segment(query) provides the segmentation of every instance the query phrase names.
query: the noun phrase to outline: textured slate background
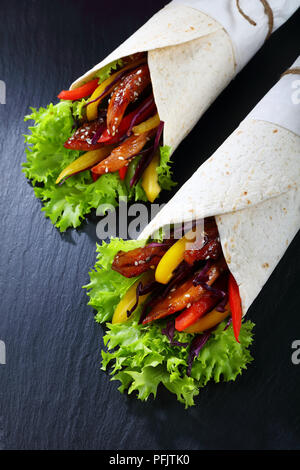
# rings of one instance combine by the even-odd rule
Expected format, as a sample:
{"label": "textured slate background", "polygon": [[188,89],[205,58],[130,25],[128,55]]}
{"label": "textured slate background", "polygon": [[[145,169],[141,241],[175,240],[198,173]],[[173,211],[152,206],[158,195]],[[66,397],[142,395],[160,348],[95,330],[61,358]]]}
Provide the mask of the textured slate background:
{"label": "textured slate background", "polygon": [[[164,5],[164,1],[138,1],[50,0],[1,0],[0,49],[0,78],[7,84],[7,105],[0,105],[1,193],[1,306],[0,339],[5,340],[7,351],[7,365],[0,365],[0,448],[19,449],[272,449],[300,449],[300,416],[299,411],[300,367],[291,364],[291,342],[300,338],[299,302],[300,240],[299,234],[248,314],[257,324],[253,348],[254,364],[233,384],[208,385],[200,394],[196,406],[187,411],[167,392],[161,390],[156,401],[141,402],[118,393],[117,388],[99,368],[102,328],[94,323],[92,310],[86,306],[87,297],[80,287],[88,281],[88,272],[95,260],[96,217],[92,216],[81,228],[61,235],[40,212],[41,205],[21,172],[21,163],[24,159],[24,147],[22,135],[26,129],[23,118],[30,106],[44,106],[74,79],[106,55]],[[278,31],[217,100],[176,152],[175,176],[181,185],[234,129],[255,104],[276,81],[280,75],[295,59],[298,53],[299,13]]]}

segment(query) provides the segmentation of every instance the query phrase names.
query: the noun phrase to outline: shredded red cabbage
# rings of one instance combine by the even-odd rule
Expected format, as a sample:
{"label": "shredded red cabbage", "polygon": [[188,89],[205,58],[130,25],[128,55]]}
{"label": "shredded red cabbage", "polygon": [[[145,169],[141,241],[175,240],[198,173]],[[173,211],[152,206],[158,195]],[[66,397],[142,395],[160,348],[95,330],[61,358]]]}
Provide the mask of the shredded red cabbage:
{"label": "shredded red cabbage", "polygon": [[207,274],[209,270],[212,265],[213,264],[211,260],[208,260],[205,265],[203,269],[198,273],[196,275],[194,279],[193,280],[193,285],[196,286],[205,282],[208,280],[208,276]]}
{"label": "shredded red cabbage", "polygon": [[227,323],[224,329],[224,331],[228,329],[228,327],[231,325],[232,321],[232,316],[229,317],[231,318],[229,318]]}
{"label": "shredded red cabbage", "polygon": [[201,350],[205,345],[209,339],[213,330],[214,329],[210,329],[200,335],[197,335],[192,341],[189,352],[188,361],[187,376],[190,376],[191,374],[192,365],[194,360],[199,354]]}
{"label": "shredded red cabbage", "polygon": [[86,103],[85,104],[83,107],[84,108],[90,104],[91,104],[99,100],[111,89],[113,89],[116,84],[123,76],[136,69],[138,67],[134,67],[123,72],[122,69],[120,72],[115,78],[104,90],[98,97],[93,100]]}
{"label": "shredded red cabbage", "polygon": [[150,95],[144,102],[144,104],[140,107],[138,108],[136,113],[133,117],[131,121],[128,129],[126,134],[127,134],[128,137],[131,133],[133,127],[140,116],[145,110],[154,104],[154,100],[153,95]]}
{"label": "shredded red cabbage", "polygon": [[143,286],[142,282],[139,282],[136,289],[136,301],[134,305],[131,309],[127,311],[127,317],[130,317],[131,315],[136,309],[138,305],[140,296],[143,296],[151,292],[156,287],[158,283],[155,281],[151,281],[153,282],[150,282],[144,286]]}
{"label": "shredded red cabbage", "polygon": [[132,187],[140,178],[150,163],[156,152],[159,145],[160,138],[163,130],[164,125],[164,121],[160,121],[160,123],[157,129],[154,144],[151,150],[142,157],[139,162],[137,166],[134,174],[130,182],[130,187]]}
{"label": "shredded red cabbage", "polygon": [[169,321],[168,322],[165,328],[163,328],[161,332],[168,337],[171,346],[187,347],[189,344],[190,343],[186,342],[185,343],[174,340],[175,326],[175,320],[173,319]]}
{"label": "shredded red cabbage", "polygon": [[152,242],[146,245],[149,247],[156,247],[169,246],[171,244],[171,240],[167,242]]}
{"label": "shredded red cabbage", "polygon": [[106,124],[103,122],[104,123],[100,126],[99,126],[92,139],[91,144],[93,145],[97,144],[98,140],[106,128]]}
{"label": "shredded red cabbage", "polygon": [[[187,375],[190,376],[193,362],[194,360],[199,354],[201,350],[205,345],[209,339],[211,335],[211,333],[219,326],[217,325],[213,327],[205,332],[201,335],[197,335],[193,340],[191,344],[189,352],[188,361]],[[227,330],[230,325],[231,325],[232,321],[232,317],[230,317],[223,331]]]}

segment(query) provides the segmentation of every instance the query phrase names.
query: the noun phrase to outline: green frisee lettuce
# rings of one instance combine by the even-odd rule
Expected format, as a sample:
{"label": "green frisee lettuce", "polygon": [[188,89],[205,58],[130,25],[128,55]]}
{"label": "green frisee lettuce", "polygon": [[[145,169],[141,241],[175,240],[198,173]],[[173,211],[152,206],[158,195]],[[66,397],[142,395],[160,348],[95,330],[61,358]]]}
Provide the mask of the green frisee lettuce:
{"label": "green frisee lettuce", "polygon": [[[107,323],[107,332],[103,339],[107,350],[102,352],[102,369],[106,371],[110,365],[112,380],[118,380],[121,384],[119,388],[121,392],[128,391],[128,393],[136,392],[139,399],[147,400],[150,395],[156,396],[158,385],[162,384],[171,392],[187,407],[194,405],[194,399],[199,393],[199,389],[204,386],[210,381],[218,382],[235,380],[253,359],[249,351],[253,336],[252,331],[254,324],[249,321],[243,323],[240,334],[240,343],[236,342],[231,326],[224,331],[226,321],[221,323],[215,330],[208,342],[194,361],[190,378],[186,374],[188,355],[188,348],[171,346],[168,338],[160,332],[167,321],[161,321],[146,325],[139,325],[137,321],[141,308],[140,306],[131,319],[125,323],[113,324]],[[90,283],[84,287],[88,289],[89,303],[96,311],[96,321],[103,323],[111,320],[115,309],[121,298],[137,278],[128,279],[111,269],[111,264],[116,253],[120,250],[127,251],[144,245],[145,241],[125,241],[115,238],[108,244],[97,245],[97,260],[94,268],[90,273]],[[176,332],[174,339],[181,342],[191,342],[193,335]]]}
{"label": "green frisee lettuce", "polygon": [[[32,183],[36,197],[42,200],[44,204],[42,210],[55,226],[63,232],[69,227],[76,227],[80,225],[83,219],[92,209],[96,209],[101,204],[110,204],[116,208],[119,198],[124,196],[129,199],[147,201],[147,198],[140,181],[131,189],[129,185],[129,176],[123,182],[117,173],[103,175],[94,183],[88,170],[70,177],[61,186],[54,183],[62,170],[84,153],[64,148],[64,144],[74,131],[74,119],[81,119],[84,112],[84,106],[88,100],[84,99],[79,101],[72,102],[63,100],[56,104],[50,104],[45,108],[36,109],[31,107],[32,114],[25,116],[25,121],[34,120],[34,125],[29,127],[30,133],[25,137],[27,161],[23,165],[23,170],[26,176]],[[157,169],[160,184],[163,189],[170,189],[173,184],[169,167],[171,151],[169,147],[165,146],[161,148],[161,162]],[[115,68],[120,65],[120,61],[115,61],[102,69],[97,75],[100,81],[104,81]],[[132,175],[137,163],[134,161],[130,164],[129,175]]]}

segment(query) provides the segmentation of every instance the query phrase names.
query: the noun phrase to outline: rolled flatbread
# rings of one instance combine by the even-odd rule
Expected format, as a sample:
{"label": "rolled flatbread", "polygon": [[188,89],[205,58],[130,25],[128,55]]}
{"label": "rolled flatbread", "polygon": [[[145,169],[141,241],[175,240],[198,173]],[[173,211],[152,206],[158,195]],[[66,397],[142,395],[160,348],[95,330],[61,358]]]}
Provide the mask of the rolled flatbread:
{"label": "rolled flatbread", "polygon": [[[116,60],[138,52],[148,52],[148,61],[156,105],[161,119],[164,123],[163,144],[171,147],[172,153],[186,136],[214,100],[263,43],[268,27],[268,20],[260,1],[247,3],[246,8],[251,8],[250,12],[256,21],[256,27],[249,25],[238,11],[235,0],[217,0],[218,8],[213,7],[210,0],[175,0],[157,13],[144,25],[107,57],[71,85],[71,89],[76,88],[92,78],[103,67]],[[270,5],[274,4],[274,30],[282,24],[299,6],[299,0],[270,0]]]}
{"label": "rolled flatbread", "polygon": [[[280,260],[300,227],[300,125],[299,100],[294,94],[297,75],[287,74],[277,83],[241,124],[206,162],[193,175],[141,233],[140,238],[146,239],[162,227],[171,224],[215,216],[226,261],[239,286],[243,310],[245,314]],[[300,65],[300,58],[291,68],[298,69]]]}

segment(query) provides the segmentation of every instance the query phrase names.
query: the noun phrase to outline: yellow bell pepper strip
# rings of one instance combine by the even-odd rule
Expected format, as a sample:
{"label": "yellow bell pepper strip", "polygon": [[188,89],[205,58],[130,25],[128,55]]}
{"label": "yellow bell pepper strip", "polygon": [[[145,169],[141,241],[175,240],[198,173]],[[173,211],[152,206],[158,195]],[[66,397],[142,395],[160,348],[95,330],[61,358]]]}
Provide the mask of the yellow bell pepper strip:
{"label": "yellow bell pepper strip", "polygon": [[158,113],[156,113],[156,114],[140,124],[133,127],[132,130],[135,135],[138,135],[150,130],[151,130],[159,126],[160,122],[160,119]]}
{"label": "yellow bell pepper strip", "polygon": [[60,183],[64,179],[76,173],[86,170],[90,168],[100,161],[106,158],[111,152],[114,146],[106,146],[99,149],[90,151],[87,152],[74,161],[72,163],[62,170],[56,181],[56,184]]}
{"label": "yellow bell pepper strip", "polygon": [[[98,113],[98,107],[102,99],[103,99],[112,91],[109,89],[104,93],[105,89],[114,81],[119,72],[115,73],[109,77],[98,86],[94,91],[90,98],[91,103],[87,105],[86,110],[87,119],[90,121],[97,119]],[[101,99],[94,101],[97,97],[101,96],[102,95]]]}
{"label": "yellow bell pepper strip", "polygon": [[[140,282],[144,285],[152,280],[153,280],[153,271],[148,271],[143,274],[141,278],[136,281],[128,290],[120,301],[115,310],[112,321],[113,324],[126,322],[130,317],[127,316],[127,312],[135,305],[136,301],[136,291]],[[137,308],[143,302],[144,302],[149,295],[149,293],[139,297]]]}
{"label": "yellow bell pepper strip", "polygon": [[[89,100],[91,103],[87,105],[86,109],[87,119],[91,121],[96,119],[98,115],[98,107],[101,100],[105,97],[112,91],[110,87],[104,95],[103,93],[108,86],[114,82],[116,78],[120,75],[120,81],[125,71],[136,67],[146,60],[143,58],[136,61],[131,62],[120,70],[111,75],[96,88],[93,93]],[[102,97],[97,100],[97,96],[98,97]]]}
{"label": "yellow bell pepper strip", "polygon": [[83,85],[75,89],[71,90],[63,90],[59,93],[58,98],[64,100],[78,100],[90,96],[94,91],[97,88],[99,79],[94,79]]}
{"label": "yellow bell pepper strip", "polygon": [[230,307],[232,314],[232,321],[234,334],[237,342],[239,342],[239,335],[241,327],[242,317],[242,308],[240,296],[239,292],[239,288],[232,274],[230,272],[228,283],[228,287],[229,301]]}
{"label": "yellow bell pepper strip", "polygon": [[156,281],[163,284],[167,284],[170,280],[175,269],[180,263],[183,260],[186,242],[185,237],[179,239],[175,244],[171,246],[161,259],[156,269],[155,273],[155,277]]}
{"label": "yellow bell pepper strip", "polygon": [[200,319],[190,326],[183,330],[186,333],[200,333],[209,329],[215,326],[220,323],[227,318],[230,314],[230,306],[228,302],[225,307],[225,311],[224,312],[220,312],[215,309],[208,313],[202,317]]}
{"label": "yellow bell pepper strip", "polygon": [[157,168],[159,165],[160,157],[159,152],[157,152],[144,172],[142,176],[142,186],[146,194],[148,200],[152,203],[158,196],[161,190],[158,180]]}
{"label": "yellow bell pepper strip", "polygon": [[187,242],[192,242],[191,237],[194,232],[196,237],[196,232],[192,229],[183,237],[170,247],[161,259],[158,265],[155,272],[155,277],[156,281],[166,285],[170,280],[175,269],[183,260]]}

